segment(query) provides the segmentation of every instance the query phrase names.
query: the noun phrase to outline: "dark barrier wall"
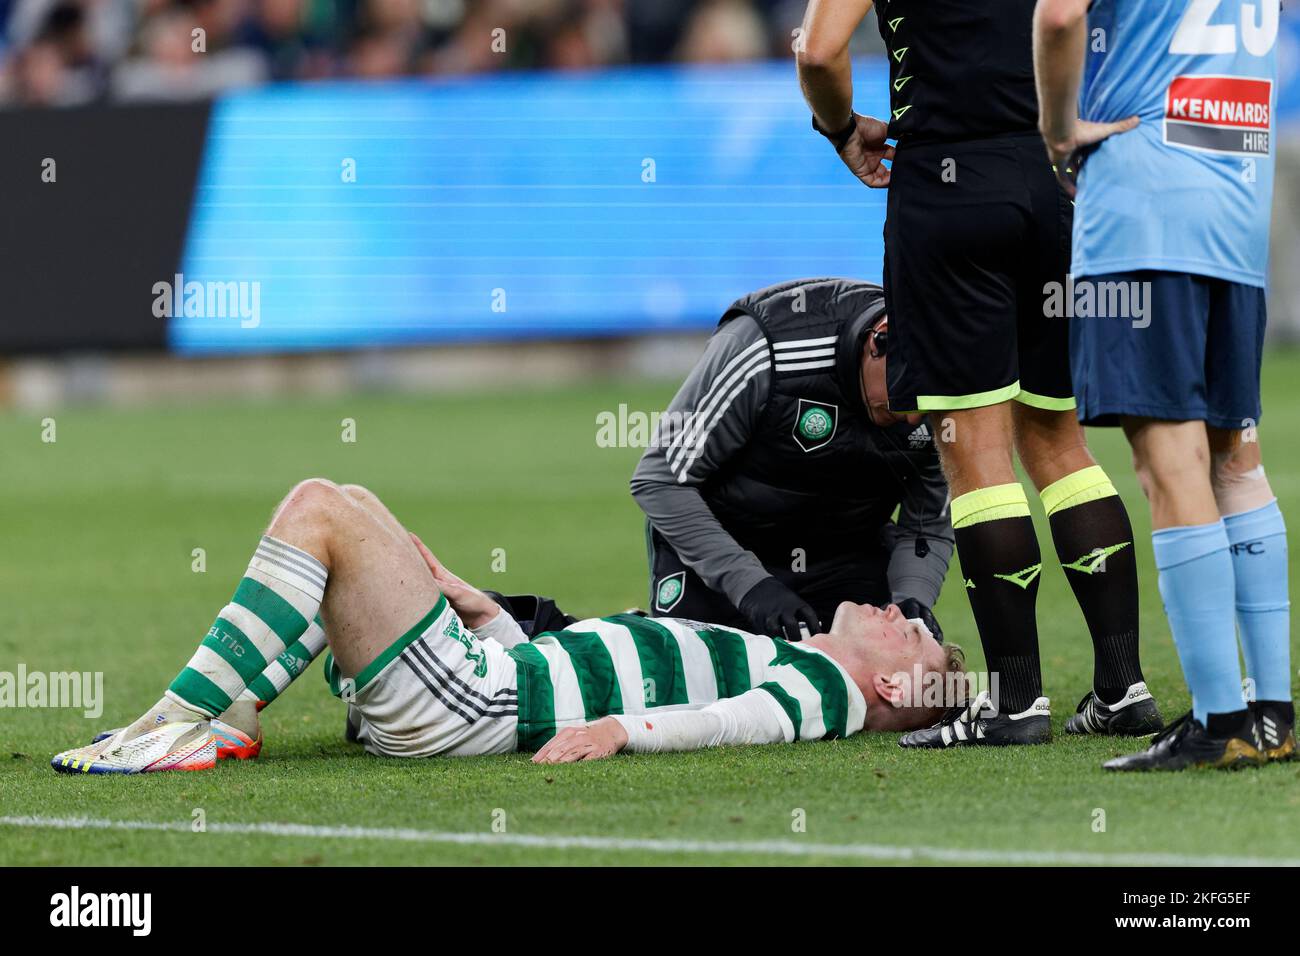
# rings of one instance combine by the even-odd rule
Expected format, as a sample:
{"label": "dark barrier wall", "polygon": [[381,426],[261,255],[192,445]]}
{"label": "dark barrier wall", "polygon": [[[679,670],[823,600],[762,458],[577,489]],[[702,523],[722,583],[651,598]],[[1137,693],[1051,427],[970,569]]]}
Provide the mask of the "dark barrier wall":
{"label": "dark barrier wall", "polygon": [[0,112],[0,330],[0,354],[40,351],[160,348],[165,344],[167,319],[154,317],[154,283],[171,281],[178,268],[210,111],[206,104]]}

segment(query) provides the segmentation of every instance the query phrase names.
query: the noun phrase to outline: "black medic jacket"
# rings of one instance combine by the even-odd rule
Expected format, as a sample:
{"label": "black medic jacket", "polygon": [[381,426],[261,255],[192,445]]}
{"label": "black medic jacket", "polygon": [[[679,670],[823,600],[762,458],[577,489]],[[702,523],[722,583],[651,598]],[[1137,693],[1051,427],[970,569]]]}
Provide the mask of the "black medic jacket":
{"label": "black medic jacket", "polygon": [[632,479],[632,492],[651,525],[709,586],[736,604],[773,567],[790,564],[792,550],[851,556],[857,549],[886,548],[891,599],[915,598],[928,607],[936,601],[953,549],[947,489],[928,427],[902,424],[882,429],[869,421],[860,386],[860,362],[868,331],[884,310],[883,291],[875,284],[845,279],[813,279],[781,284],[741,298],[725,313],[706,351],[672,402]]}

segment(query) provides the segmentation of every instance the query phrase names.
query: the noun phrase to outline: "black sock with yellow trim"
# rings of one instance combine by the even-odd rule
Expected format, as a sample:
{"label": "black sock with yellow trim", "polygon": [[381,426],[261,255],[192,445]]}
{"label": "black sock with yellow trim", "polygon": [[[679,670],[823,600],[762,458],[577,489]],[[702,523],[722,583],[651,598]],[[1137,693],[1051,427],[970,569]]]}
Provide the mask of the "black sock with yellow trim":
{"label": "black sock with yellow trim", "polygon": [[1015,483],[979,489],[954,499],[951,506],[957,549],[966,591],[980,635],[990,676],[997,674],[999,711],[1004,714],[1022,713],[1043,695],[1036,618],[1036,601],[1041,571],[1041,553],[1023,488]]}
{"label": "black sock with yellow trim", "polygon": [[1138,584],[1131,523],[1124,505],[1101,466],[1092,466],[1069,475],[1042,490],[1041,497],[1048,516],[1056,552],[1089,628],[1094,648],[1093,688],[1101,702],[1112,704],[1122,699],[1131,685],[1144,681],[1139,658]]}

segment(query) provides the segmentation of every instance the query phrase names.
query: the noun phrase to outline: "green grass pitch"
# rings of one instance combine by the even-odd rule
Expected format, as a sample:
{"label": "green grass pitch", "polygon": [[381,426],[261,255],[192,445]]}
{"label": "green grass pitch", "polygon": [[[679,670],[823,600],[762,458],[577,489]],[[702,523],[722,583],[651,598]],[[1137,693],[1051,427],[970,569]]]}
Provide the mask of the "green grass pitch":
{"label": "green grass pitch", "polygon": [[[0,415],[0,671],[103,671],[106,703],[98,721],[69,709],[0,709],[0,816],[147,821],[179,828],[171,832],[49,829],[0,824],[0,864],[367,864],[868,862],[892,848],[923,847],[918,863],[970,857],[995,862],[1041,852],[1045,861],[1176,854],[1188,857],[1300,858],[1300,833],[1291,823],[1300,804],[1300,763],[1253,771],[1152,776],[1107,776],[1098,764],[1134,745],[1124,741],[1066,739],[1058,731],[1090,680],[1090,643],[1049,544],[1039,606],[1045,679],[1058,735],[1051,747],[904,754],[891,735],[863,735],[847,741],[659,756],[624,756],[592,765],[537,769],[523,756],[401,762],[370,757],[342,741],[343,707],[328,695],[317,665],[264,714],[267,740],[262,759],[202,773],[120,778],[65,777],[51,772],[50,755],[130,718],[154,701],[226,602],[277,499],[298,478],[319,475],[371,486],[454,570],[486,587],[552,594],[576,614],[600,614],[646,603],[642,523],[626,487],[638,451],[596,447],[596,414],[623,404],[648,411],[664,407],[672,384],[611,381],[574,389],[421,398],[367,397],[109,411],[74,406],[54,413],[57,441],[42,443],[41,415]],[[1143,587],[1144,657],[1148,678],[1168,718],[1189,706],[1156,589],[1145,510],[1118,434],[1094,431],[1093,445],[1133,512]],[[1267,362],[1263,438],[1272,484],[1296,522],[1300,505],[1300,357],[1280,353]],[[511,839],[495,845],[383,839],[373,835],[219,832],[218,824],[276,823],[492,835],[494,820]],[[984,666],[956,570],[936,611],[950,638],[966,645],[973,666]],[[650,840],[646,846],[527,845],[528,836]],[[356,443],[340,441],[344,418],[356,420]],[[210,831],[189,832],[195,810],[202,809]],[[195,548],[205,549],[206,573],[191,570]],[[504,549],[506,571],[492,572],[493,549]],[[713,852],[705,844],[756,844]],[[857,858],[843,847],[878,847]]]}

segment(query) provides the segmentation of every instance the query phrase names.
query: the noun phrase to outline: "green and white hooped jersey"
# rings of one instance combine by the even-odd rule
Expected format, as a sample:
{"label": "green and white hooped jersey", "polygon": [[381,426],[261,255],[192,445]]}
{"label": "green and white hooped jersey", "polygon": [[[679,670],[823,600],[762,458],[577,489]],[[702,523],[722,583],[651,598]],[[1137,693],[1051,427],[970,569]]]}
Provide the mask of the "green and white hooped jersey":
{"label": "green and white hooped jersey", "polygon": [[578,622],[561,631],[543,633],[508,650],[518,669],[518,749],[537,750],[560,729],[611,715],[703,708],[721,699],[737,697],[754,689],[770,695],[787,718],[786,741],[846,737],[863,729],[867,706],[859,689],[841,665],[819,650],[768,637],[691,621],[623,614]]}

